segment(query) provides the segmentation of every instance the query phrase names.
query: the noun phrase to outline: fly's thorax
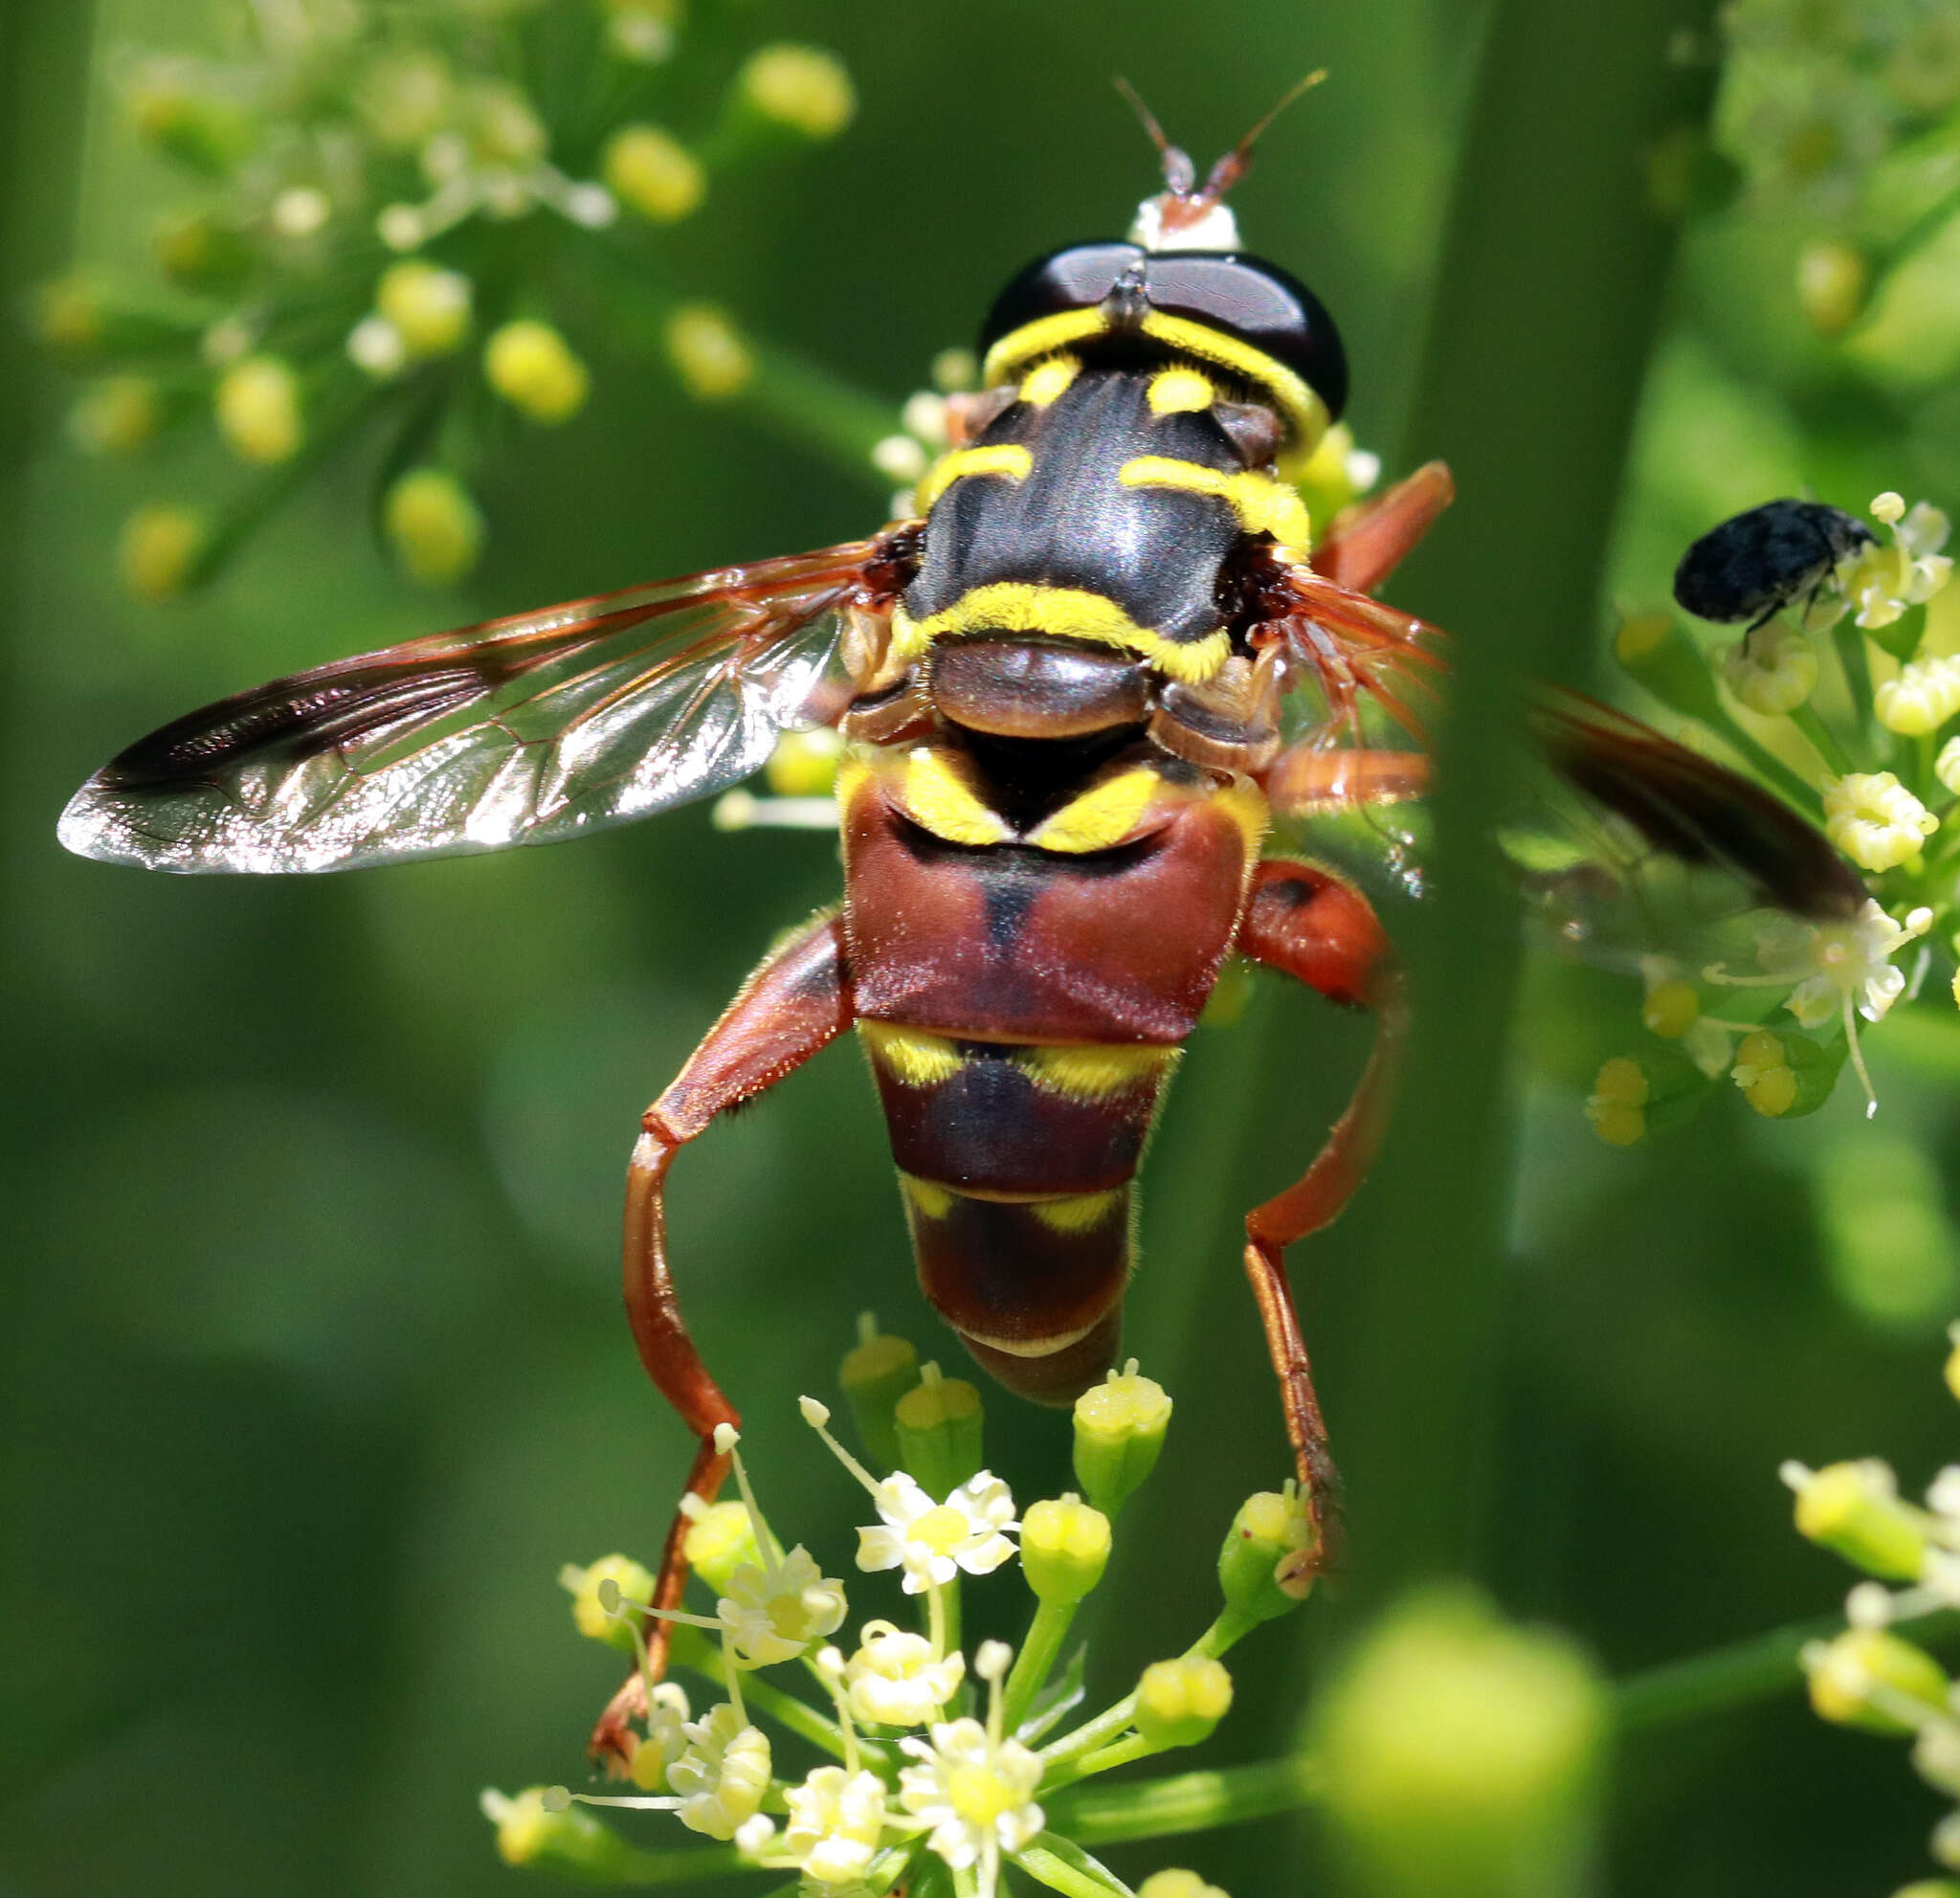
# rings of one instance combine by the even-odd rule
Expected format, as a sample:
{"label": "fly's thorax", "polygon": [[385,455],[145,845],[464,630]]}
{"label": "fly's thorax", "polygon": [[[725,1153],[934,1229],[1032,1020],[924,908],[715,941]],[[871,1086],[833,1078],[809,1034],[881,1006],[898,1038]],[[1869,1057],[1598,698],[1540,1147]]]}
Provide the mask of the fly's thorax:
{"label": "fly's thorax", "polygon": [[[1230,571],[1255,547],[1303,559],[1310,526],[1299,495],[1270,465],[1282,431],[1272,410],[1212,367],[1160,353],[1112,355],[1107,346],[1099,358],[1062,351],[1028,366],[1012,387],[991,392],[969,420],[978,433],[945,455],[921,484],[918,502],[926,515],[919,566],[891,617],[890,665],[926,661],[921,681],[950,719],[1013,736],[1071,735],[1099,724],[1142,723],[1144,691],[1169,681],[1195,687],[1216,679],[1240,645]],[[1083,649],[1117,655],[1113,666],[1071,657]],[[960,656],[966,645],[998,649],[997,655]]]}

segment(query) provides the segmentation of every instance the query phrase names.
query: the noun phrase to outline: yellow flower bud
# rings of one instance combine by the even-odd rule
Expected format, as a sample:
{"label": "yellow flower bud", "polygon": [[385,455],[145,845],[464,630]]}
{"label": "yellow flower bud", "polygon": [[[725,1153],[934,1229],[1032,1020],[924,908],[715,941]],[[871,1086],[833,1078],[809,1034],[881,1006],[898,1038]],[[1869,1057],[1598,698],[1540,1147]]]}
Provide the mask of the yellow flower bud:
{"label": "yellow flower bud", "polygon": [[1038,1600],[1071,1604],[1084,1598],[1102,1580],[1111,1551],[1111,1527],[1107,1516],[1070,1493],[1059,1498],[1037,1501],[1025,1511],[1021,1534],[1022,1566],[1030,1588]]}
{"label": "yellow flower bud", "polygon": [[1321,1700],[1314,1741],[1328,1814],[1370,1876],[1370,1889],[1491,1894],[1575,1889],[1586,1842],[1586,1815],[1609,1722],[1605,1690],[1583,1657],[1562,1635],[1506,1626],[1476,1597],[1438,1592],[1419,1596],[1394,1610],[1367,1636],[1343,1678]]}
{"label": "yellow flower bud", "polygon": [[602,1599],[602,1584],[610,1582],[623,1602],[644,1604],[651,1600],[656,1577],[641,1564],[625,1555],[614,1552],[586,1567],[568,1564],[560,1570],[559,1582],[572,1597],[572,1616],[580,1635],[630,1653],[634,1648],[633,1633],[626,1615],[610,1611]]}
{"label": "yellow flower bud", "polygon": [[1215,1659],[1178,1658],[1152,1664],[1144,1670],[1137,1688],[1135,1723],[1140,1735],[1151,1745],[1165,1748],[1195,1745],[1210,1737],[1232,1705],[1233,1686],[1228,1670]]}
{"label": "yellow flower bud", "polygon": [[616,1885],[645,1881],[648,1867],[659,1865],[655,1858],[633,1847],[583,1807],[570,1804],[563,1790],[533,1787],[509,1797],[488,1788],[479,1797],[479,1808],[495,1826],[497,1850],[505,1864],[556,1872],[583,1882]]}
{"label": "yellow flower bud", "polygon": [[1111,1372],[1102,1384],[1092,1386],[1078,1398],[1074,1410],[1073,1469],[1084,1494],[1096,1507],[1112,1518],[1155,1465],[1172,1412],[1172,1402],[1160,1384],[1138,1373],[1135,1360],[1130,1360],[1121,1373]]}
{"label": "yellow flower bud", "polygon": [[383,528],[398,561],[411,576],[423,584],[439,585],[460,578],[474,569],[480,554],[485,527],[480,513],[465,489],[450,474],[424,467],[406,472],[390,486],[383,504]]}
{"label": "yellow flower bud", "polygon": [[605,0],[609,41],[615,52],[627,59],[651,66],[666,59],[674,50],[681,0]]}
{"label": "yellow flower bud", "polygon": [[1906,1641],[1880,1629],[1853,1628],[1827,1643],[1811,1643],[1802,1656],[1813,1708],[1822,1719],[1865,1731],[1894,1735],[1914,1731],[1920,1723],[1914,1711],[1945,1712],[1949,1683],[1945,1671],[1931,1656]]}
{"label": "yellow flower bud", "polygon": [[701,203],[706,188],[706,175],[699,163],[672,135],[653,125],[641,123],[623,126],[608,144],[603,162],[603,180],[618,198],[654,223],[672,223],[687,217]]}
{"label": "yellow flower bud", "polygon": [[71,440],[85,453],[102,456],[120,456],[134,453],[154,438],[163,418],[163,403],[155,382],[139,375],[117,375],[101,379],[87,390],[69,415],[68,430]]}
{"label": "yellow flower bud", "polygon": [[684,1538],[682,1551],[690,1566],[718,1596],[725,1591],[737,1568],[761,1565],[751,1514],[741,1502],[724,1502],[705,1507],[693,1516]]}
{"label": "yellow flower bud", "polygon": [[419,258],[409,258],[391,265],[380,278],[376,290],[376,309],[392,325],[412,354],[426,357],[450,353],[461,345],[470,331],[473,290],[468,277]]}
{"label": "yellow flower bud", "polygon": [[737,80],[744,97],[763,116],[816,140],[828,139],[844,130],[856,113],[856,96],[847,69],[835,56],[813,47],[785,43],[761,47],[746,59]]}
{"label": "yellow flower bud", "polygon": [[538,422],[557,425],[570,418],[585,404],[590,387],[590,373],[557,330],[548,324],[533,320],[517,320],[501,325],[487,340],[484,352],[485,375],[496,392]]}
{"label": "yellow flower bud", "polygon": [[935,1363],[922,1368],[921,1380],[898,1399],[893,1411],[900,1464],[934,1498],[944,1498],[979,1472],[984,1463],[983,1436],[984,1413],[978,1389],[968,1380],[944,1377]]}
{"label": "yellow flower bud", "polygon": [[434,50],[407,49],[379,55],[367,66],[355,93],[355,104],[364,122],[384,148],[399,151],[413,150],[444,126],[452,103],[452,78],[448,62]]}
{"label": "yellow flower bud", "polygon": [[724,314],[710,305],[699,304],[677,309],[668,322],[665,339],[670,361],[686,390],[700,401],[725,400],[742,391],[753,377],[755,364],[746,344]]}
{"label": "yellow flower bud", "polygon": [[1801,630],[1778,620],[1754,629],[1748,637],[1726,649],[1720,657],[1723,681],[1736,700],[1749,710],[1770,718],[1793,712],[1808,701],[1818,680],[1818,660],[1809,638]]}
{"label": "yellow flower bud", "polygon": [[1850,326],[1863,311],[1871,275],[1868,261],[1860,252],[1840,240],[1823,239],[1805,245],[1796,264],[1796,298],[1804,316],[1820,335],[1836,338]]}
{"label": "yellow flower bud", "polygon": [[208,528],[202,516],[193,510],[165,503],[150,503],[138,507],[123,523],[119,544],[118,569],[125,589],[140,599],[160,601],[179,596],[197,576],[197,568],[208,545]]}
{"label": "yellow flower bud", "polygon": [[765,769],[765,778],[771,793],[785,796],[827,796],[833,791],[841,751],[841,741],[833,726],[817,726],[808,731],[786,731],[778,739]]}
{"label": "yellow flower bud", "polygon": [[1693,1027],[1701,1013],[1699,994],[1694,984],[1680,979],[1659,985],[1646,995],[1642,1010],[1642,1022],[1654,1034],[1668,1039],[1678,1039]]}
{"label": "yellow flower bud", "polygon": [[[1949,1392],[1956,1399],[1960,1401],[1960,1334],[1950,1334],[1952,1346],[1943,1370],[1943,1375]],[[1960,1328],[1956,1328],[1956,1333],[1960,1333]]]}
{"label": "yellow flower bud", "polygon": [[467,90],[465,111],[471,145],[479,158],[491,165],[518,167],[533,165],[545,155],[548,142],[546,130],[523,88],[502,78],[475,81]]}
{"label": "yellow flower bud", "polygon": [[1927,1554],[1930,1519],[1926,1511],[1899,1499],[1892,1471],[1882,1462],[1864,1460],[1835,1463],[1814,1473],[1796,1464],[1786,1465],[1784,1476],[1795,1492],[1794,1522],[1799,1534],[1833,1551],[1867,1573],[1889,1580],[1917,1580]]}
{"label": "yellow flower bud", "polygon": [[1948,739],[1935,759],[1934,773],[1944,788],[1955,794],[1960,794],[1960,736]]}
{"label": "yellow flower bud", "polygon": [[1901,735],[1917,736],[1928,734],[1960,713],[1960,656],[1930,656],[1906,663],[1896,678],[1881,682],[1874,691],[1874,709],[1881,724]]}
{"label": "yellow flower bud", "polygon": [[157,228],[152,238],[152,253],[161,270],[174,282],[188,288],[205,290],[234,286],[251,266],[251,252],[238,231],[206,212],[167,216]]}
{"label": "yellow flower bud", "polygon": [[1632,1146],[1644,1138],[1647,1129],[1644,1110],[1652,1091],[1646,1075],[1638,1062],[1628,1057],[1615,1057],[1602,1063],[1585,1107],[1586,1116],[1599,1138],[1615,1146]]}
{"label": "yellow flower bud", "polygon": [[1919,857],[1925,840],[1939,827],[1939,820],[1889,771],[1873,773],[1851,773],[1822,780],[1824,829],[1831,841],[1862,869],[1879,872],[1902,865]]}
{"label": "yellow flower bud", "polygon": [[296,454],[304,440],[299,380],[290,367],[278,357],[246,356],[232,366],[218,381],[214,400],[218,427],[228,445],[240,458],[260,465],[277,465]]}
{"label": "yellow flower bud", "polygon": [[1219,1580],[1228,1607],[1248,1620],[1271,1619],[1295,1608],[1310,1590],[1311,1577],[1295,1574],[1297,1559],[1314,1545],[1306,1500],[1290,1482],[1283,1492],[1255,1492],[1238,1509],[1222,1545],[1217,1566]]}
{"label": "yellow flower bud", "polygon": [[1228,1898],[1222,1890],[1206,1883],[1196,1872],[1184,1868],[1165,1868],[1148,1876],[1137,1889],[1136,1898]]}
{"label": "yellow flower bud", "polygon": [[50,281],[40,286],[34,296],[35,327],[43,344],[58,353],[71,356],[85,355],[101,342],[105,327],[101,300],[95,286],[78,276]]}

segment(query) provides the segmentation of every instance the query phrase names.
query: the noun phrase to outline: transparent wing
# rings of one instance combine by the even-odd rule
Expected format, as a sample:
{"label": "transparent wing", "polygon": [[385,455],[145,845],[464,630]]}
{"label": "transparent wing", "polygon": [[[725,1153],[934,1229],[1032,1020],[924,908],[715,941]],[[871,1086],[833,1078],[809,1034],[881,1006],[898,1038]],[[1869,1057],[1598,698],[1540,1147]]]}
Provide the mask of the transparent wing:
{"label": "transparent wing", "polygon": [[[1704,953],[1731,921],[1768,907],[1820,921],[1853,915],[1867,894],[1855,869],[1812,823],[1757,784],[1604,704],[1553,687],[1538,688],[1518,746],[1516,808],[1500,836],[1528,902],[1562,943],[1593,960],[1623,967],[1651,952]],[[1294,703],[1291,743],[1269,770],[1266,789],[1277,815],[1303,826],[1309,842],[1372,889],[1409,898],[1422,894],[1431,729],[1447,674],[1448,638],[1436,628],[1318,575],[1292,573],[1288,610],[1270,634],[1283,641]]]}
{"label": "transparent wing", "polygon": [[82,786],[62,815],[59,839],[78,855],[174,872],[303,873],[551,840],[672,807],[728,787],[763,764],[782,727],[830,717],[845,612],[887,601],[882,569],[895,542],[881,539],[644,586],[335,662],[235,696],[167,726],[122,753]]}

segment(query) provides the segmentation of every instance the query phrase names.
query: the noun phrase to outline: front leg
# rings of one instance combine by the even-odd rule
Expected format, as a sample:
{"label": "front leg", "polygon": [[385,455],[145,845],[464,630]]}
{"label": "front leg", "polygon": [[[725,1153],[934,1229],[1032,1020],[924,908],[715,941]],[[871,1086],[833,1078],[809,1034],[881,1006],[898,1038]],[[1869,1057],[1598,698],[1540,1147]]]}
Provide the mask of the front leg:
{"label": "front leg", "polygon": [[[646,1112],[629,1168],[622,1258],[625,1302],[635,1345],[649,1375],[701,1441],[682,1497],[666,1537],[653,1608],[678,1607],[689,1574],[684,1550],[689,1497],[712,1503],[727,1472],[728,1460],[715,1452],[717,1426],[740,1419],[701,1358],[684,1326],[669,1269],[664,1214],[664,1184],[675,1152],[702,1133],[717,1114],[753,1098],[797,1068],[849,1027],[855,1019],[839,921],[823,914],[764,960],[671,1084]],[[645,1625],[650,1667],[630,1677],[606,1708],[590,1743],[594,1758],[623,1758],[628,1723],[646,1712],[646,1677],[658,1678],[664,1667],[672,1624],[651,1616]]]}
{"label": "front leg", "polygon": [[1375,1010],[1378,1025],[1375,1048],[1350,1103],[1300,1179],[1247,1215],[1244,1261],[1280,1385],[1286,1424],[1314,1534],[1295,1572],[1302,1579],[1327,1567],[1333,1558],[1340,1486],[1283,1260],[1284,1246],[1331,1222],[1358,1187],[1380,1146],[1392,1100],[1393,1077],[1406,1022],[1401,978],[1386,935],[1366,897],[1332,873],[1303,862],[1272,859],[1258,867],[1236,946],[1242,953],[1343,1004]]}

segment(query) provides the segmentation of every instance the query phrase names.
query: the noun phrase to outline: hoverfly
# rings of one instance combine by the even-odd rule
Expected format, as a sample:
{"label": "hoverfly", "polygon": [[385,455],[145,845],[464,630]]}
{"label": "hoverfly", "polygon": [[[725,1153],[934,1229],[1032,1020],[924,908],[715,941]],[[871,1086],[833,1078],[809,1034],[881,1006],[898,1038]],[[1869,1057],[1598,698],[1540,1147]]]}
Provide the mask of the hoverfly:
{"label": "hoverfly", "polygon": [[[628,1171],[624,1298],[643,1366],[699,1440],[686,1496],[712,1499],[727,1469],[714,1432],[737,1414],[688,1338],[670,1268],[662,1194],[673,1158],[715,1121],[855,1030],[880,1094],[924,1294],[995,1380],[1036,1402],[1068,1403],[1114,1361],[1131,1253],[1132,1179],[1166,1084],[1226,958],[1236,952],[1379,1020],[1376,1047],[1351,1103],[1297,1181],[1246,1216],[1244,1255],[1324,1560],[1336,1478],[1281,1254],[1339,1213],[1366,1172],[1383,1123],[1405,1002],[1392,945],[1359,886],[1309,859],[1268,852],[1276,819],[1371,811],[1423,794],[1441,636],[1372,595],[1452,499],[1448,470],[1434,462],[1316,532],[1288,476],[1343,411],[1348,365],[1329,312],[1286,270],[1243,252],[1225,195],[1246,167],[1250,135],[1204,179],[1151,123],[1165,175],[1126,239],[1072,245],[1030,264],[998,297],[981,330],[984,391],[956,406],[953,443],[919,484],[916,517],[850,545],[623,591],[343,660],[229,698],[142,739],[85,783],[61,819],[61,841],[82,855],[172,872],[300,873],[561,839],[724,791],[759,768],[783,730],[826,723],[838,728],[844,897],[765,959],[643,1120]],[[1598,704],[1548,693],[1534,728],[1555,774],[1658,853],[1731,872],[1757,902],[1817,917],[1849,915],[1865,893],[1825,838],[1752,784]],[[687,1574],[677,1513],[654,1606],[675,1606]],[[639,1674],[615,1698],[594,1745],[615,1744],[645,1688]]]}

